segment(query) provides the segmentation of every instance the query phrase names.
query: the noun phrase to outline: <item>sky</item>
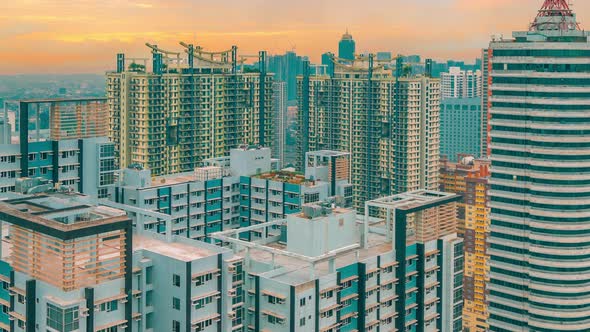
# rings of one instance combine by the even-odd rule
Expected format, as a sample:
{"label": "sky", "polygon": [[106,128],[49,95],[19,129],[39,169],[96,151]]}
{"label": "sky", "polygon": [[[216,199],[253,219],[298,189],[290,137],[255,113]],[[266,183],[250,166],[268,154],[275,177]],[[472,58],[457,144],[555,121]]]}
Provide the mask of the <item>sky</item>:
{"label": "sky", "polygon": [[[390,51],[394,54],[418,54],[440,60],[451,59],[473,61],[487,44],[492,34],[510,35],[513,30],[526,30],[543,1],[537,0],[253,0],[0,0],[0,75],[43,73],[101,73],[116,68],[116,53],[124,52],[129,57],[150,57],[146,42],[171,50],[181,50],[180,40],[212,50],[226,50],[238,44],[240,54],[257,54],[257,50],[266,50],[271,54],[280,54],[292,49],[316,62],[325,51],[336,51],[338,41],[347,28],[357,42],[357,52]],[[576,0],[574,7],[582,26],[590,26],[590,1]]]}

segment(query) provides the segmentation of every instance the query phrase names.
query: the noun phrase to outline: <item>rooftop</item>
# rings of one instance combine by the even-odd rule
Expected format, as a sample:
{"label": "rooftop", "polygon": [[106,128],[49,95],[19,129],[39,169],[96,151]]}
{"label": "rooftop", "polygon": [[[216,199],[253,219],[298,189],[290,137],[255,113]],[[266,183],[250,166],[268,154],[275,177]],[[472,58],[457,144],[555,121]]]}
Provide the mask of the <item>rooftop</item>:
{"label": "rooftop", "polygon": [[314,156],[348,156],[351,154],[347,152],[336,151],[332,150],[319,150],[317,151],[313,151],[307,152],[307,155]]}
{"label": "rooftop", "polygon": [[[288,220],[299,219],[307,219],[311,222],[324,220],[334,215],[353,213],[353,222],[351,226],[360,229],[364,223],[364,216],[355,216],[353,210],[342,208],[335,208],[330,210],[328,215],[322,214],[310,219],[302,213],[298,215],[293,215],[286,219],[247,227],[241,229],[224,231],[211,235],[215,238],[232,244],[238,255],[245,257],[249,256],[253,262],[270,265],[270,269],[259,274],[263,277],[294,286],[304,284],[316,278],[334,273],[338,269],[366,259],[393,251],[393,239],[388,236],[384,226],[384,219],[370,217],[369,222],[371,226],[366,247],[363,247],[362,237],[359,233],[353,242],[341,243],[340,247],[332,248],[319,256],[311,257],[295,251],[289,251],[287,245],[275,239],[267,243],[250,242],[236,238],[241,232],[279,225],[290,225]],[[330,263],[333,259],[333,271]],[[339,234],[331,234],[336,238]]]}
{"label": "rooftop", "polygon": [[460,197],[456,194],[425,190],[420,190],[377,199],[366,203],[372,206],[383,207],[401,210],[414,210],[425,209],[432,204],[439,203],[446,201],[455,201]]}
{"label": "rooftop", "polygon": [[162,236],[155,234],[141,233],[143,234],[134,233],[133,240],[133,251],[145,250],[164,256],[176,259],[181,261],[188,262],[215,255],[218,253],[213,250],[201,245],[194,240],[192,244],[186,243],[177,238],[173,238],[172,242],[165,241]]}
{"label": "rooftop", "polygon": [[[287,284],[295,286],[303,284],[313,280],[316,278],[331,274],[328,260],[321,261],[315,264],[315,269],[312,269],[310,263],[300,260],[285,256],[275,255],[275,264],[277,269],[262,273],[261,276]],[[335,268],[338,269],[366,259],[387,253],[393,251],[393,245],[391,241],[388,241],[384,235],[373,233],[369,233],[369,247],[365,249],[353,249],[340,253],[335,256]],[[264,251],[250,249],[251,259],[267,263],[272,263],[272,254]],[[273,243],[268,246],[278,249],[284,250],[287,246],[277,243]],[[239,255],[244,253],[237,253]]]}
{"label": "rooftop", "polygon": [[124,211],[103,206],[96,206],[91,202],[89,197],[80,194],[56,192],[48,194],[41,194],[6,200],[0,202],[0,219],[4,221],[48,235],[64,239],[70,239],[80,236],[87,236],[93,233],[125,228],[131,221]]}
{"label": "rooftop", "polygon": [[279,182],[294,184],[299,185],[308,185],[314,183],[306,179],[304,175],[296,172],[282,171],[273,171],[271,172],[264,173],[257,175],[253,176],[253,178],[256,178]]}

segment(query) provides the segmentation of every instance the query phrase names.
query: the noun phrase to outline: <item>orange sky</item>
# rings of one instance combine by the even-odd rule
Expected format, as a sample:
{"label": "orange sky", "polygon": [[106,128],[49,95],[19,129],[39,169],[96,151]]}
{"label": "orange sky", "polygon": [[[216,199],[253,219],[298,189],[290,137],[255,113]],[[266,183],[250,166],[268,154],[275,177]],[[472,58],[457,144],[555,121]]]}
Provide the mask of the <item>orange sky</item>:
{"label": "orange sky", "polygon": [[[512,30],[525,30],[543,0],[257,0],[4,0],[0,0],[0,74],[43,73],[99,73],[115,68],[115,53],[123,52],[133,57],[146,57],[150,55],[143,43],[152,42],[164,48],[179,49],[178,41],[182,40],[203,46],[209,49],[227,49],[234,44],[239,46],[242,53],[252,54],[263,48],[273,55],[294,48],[298,54],[308,55],[316,62],[322,52],[336,50],[338,41],[347,26],[357,42],[357,51],[390,51],[396,54],[419,54],[437,59],[453,58],[472,61],[487,44],[490,34],[503,33],[508,36]],[[590,19],[590,1],[578,0],[574,8],[582,25]]]}

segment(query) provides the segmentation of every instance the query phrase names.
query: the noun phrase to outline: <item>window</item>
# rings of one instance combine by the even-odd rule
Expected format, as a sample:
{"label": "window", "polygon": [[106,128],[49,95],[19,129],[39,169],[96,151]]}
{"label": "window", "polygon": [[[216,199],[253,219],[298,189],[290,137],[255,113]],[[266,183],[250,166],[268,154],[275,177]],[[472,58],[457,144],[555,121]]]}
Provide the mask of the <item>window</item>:
{"label": "window", "polygon": [[26,303],[25,302],[25,296],[24,296],[20,294],[18,294],[17,299],[18,302],[22,304]]}
{"label": "window", "polygon": [[328,290],[330,291],[323,292],[320,296],[321,300],[322,299],[332,298],[333,296],[334,291],[332,290]]}
{"label": "window", "polygon": [[177,287],[180,287],[180,282],[181,284],[180,277],[180,276],[175,274],[173,274],[173,285]]}
{"label": "window", "polygon": [[304,297],[305,298],[301,298],[300,301],[300,306],[305,306],[306,304],[306,298]]}
{"label": "window", "polygon": [[306,317],[300,319],[299,327],[300,326],[305,326],[306,322],[305,318]]}
{"label": "window", "polygon": [[177,310],[180,310],[180,299],[175,297],[173,297],[173,308]]}
{"label": "window", "polygon": [[65,309],[63,309],[49,303],[47,305],[47,326],[56,330],[66,332],[74,331],[79,329],[79,310],[78,306]]}
{"label": "window", "polygon": [[283,319],[270,315],[268,315],[268,322],[271,324],[283,324]]}
{"label": "window", "polygon": [[180,332],[180,322],[173,320],[172,325],[172,332]]}
{"label": "window", "polygon": [[153,304],[153,292],[154,291],[150,290],[146,292],[146,306],[152,306]]}
{"label": "window", "polygon": [[146,268],[146,284],[152,284],[153,280],[152,282],[153,270],[153,266],[152,268],[151,266]]}
{"label": "window", "polygon": [[151,312],[146,314],[146,329],[150,329],[153,328],[153,312]]}
{"label": "window", "polygon": [[205,282],[210,281],[213,279],[213,275],[212,273],[208,273],[208,274],[203,275],[196,278],[195,285],[196,286],[200,286],[204,284]]}
{"label": "window", "polygon": [[32,153],[28,154],[28,160],[31,161],[35,161],[36,157],[36,154]]}
{"label": "window", "polygon": [[100,311],[104,311],[109,312],[116,311],[118,308],[118,301],[116,300],[112,300],[114,301],[111,301],[100,304]]}

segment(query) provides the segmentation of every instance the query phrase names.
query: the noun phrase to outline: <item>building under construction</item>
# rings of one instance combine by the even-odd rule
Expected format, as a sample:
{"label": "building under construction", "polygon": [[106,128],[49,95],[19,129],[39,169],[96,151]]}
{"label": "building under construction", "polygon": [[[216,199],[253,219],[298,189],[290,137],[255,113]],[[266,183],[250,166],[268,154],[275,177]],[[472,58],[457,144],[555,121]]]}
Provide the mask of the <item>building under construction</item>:
{"label": "building under construction", "polygon": [[[267,146],[272,145],[272,88],[273,76],[266,73],[266,51],[254,56],[238,55],[237,46],[222,52],[206,52],[201,47],[182,43],[185,52],[173,52],[160,49],[156,45],[146,44],[152,51],[152,59],[131,59],[122,54],[117,55],[117,70],[107,74],[107,86],[110,121],[109,137],[115,143],[120,167],[138,164],[150,169],[153,175],[162,175],[193,170],[204,159],[226,156],[232,148],[245,144],[253,144]],[[241,69],[249,57],[258,60],[258,68],[247,72]],[[151,72],[147,67],[151,61]]]}
{"label": "building under construction", "polygon": [[354,207],[362,211],[365,201],[380,197],[424,188],[437,190],[440,137],[440,81],[428,76],[413,76],[405,74],[402,59],[398,58],[394,75],[372,55],[356,57],[354,61],[343,60],[330,55],[332,61],[327,71],[329,75],[312,75],[308,62],[304,67],[304,73],[298,80],[300,138],[298,144],[299,168],[307,151],[324,150],[344,151],[351,153],[350,171],[354,190]]}

